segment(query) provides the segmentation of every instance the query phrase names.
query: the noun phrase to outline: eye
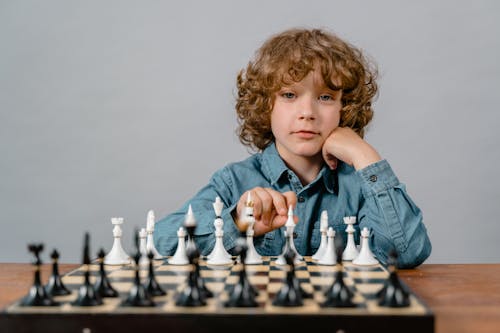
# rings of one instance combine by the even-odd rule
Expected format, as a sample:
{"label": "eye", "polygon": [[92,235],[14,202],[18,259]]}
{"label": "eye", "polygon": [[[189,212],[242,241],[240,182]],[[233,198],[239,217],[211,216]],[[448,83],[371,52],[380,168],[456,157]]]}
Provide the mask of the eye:
{"label": "eye", "polygon": [[280,95],[286,99],[291,99],[295,98],[296,95],[292,92],[285,92]]}
{"label": "eye", "polygon": [[322,94],[324,95],[320,95],[319,98],[320,101],[332,101],[333,99],[333,97],[332,96],[327,94]]}

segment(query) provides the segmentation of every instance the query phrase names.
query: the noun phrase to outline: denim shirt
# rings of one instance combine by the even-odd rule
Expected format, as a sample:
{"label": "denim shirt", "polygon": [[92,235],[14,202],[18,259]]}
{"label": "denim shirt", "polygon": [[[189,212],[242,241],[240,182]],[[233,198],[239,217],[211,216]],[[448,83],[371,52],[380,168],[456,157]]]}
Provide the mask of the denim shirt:
{"label": "denim shirt", "polygon": [[[197,224],[194,234],[195,243],[203,255],[209,254],[215,244],[215,234],[213,202],[218,195],[225,205],[221,216],[224,222],[223,244],[230,254],[240,234],[231,215],[243,193],[255,187],[268,187],[280,192],[293,191],[297,194],[297,204],[293,212],[300,219],[295,228],[295,247],[301,255],[312,255],[318,249],[321,237],[320,228],[320,214],[325,209],[328,214],[328,223],[335,231],[336,237],[341,235],[346,245],[347,234],[343,218],[347,216],[356,216],[355,233],[355,242],[359,244],[360,229],[367,227],[370,231],[369,243],[372,251],[379,261],[386,265],[389,251],[395,249],[398,255],[398,266],[402,268],[414,267],[422,263],[431,253],[431,245],[425,226],[422,221],[422,213],[406,192],[405,185],[401,184],[386,160],[382,160],[357,171],[353,167],[340,162],[336,171],[332,171],[325,165],[313,182],[303,186],[295,173],[286,166],[277,151],[275,145],[271,144],[261,153],[257,153],[240,162],[229,164],[214,173],[208,184],[178,210],[158,221],[155,226],[154,239],[157,249],[164,255],[174,255],[178,241],[177,231],[183,224],[189,205],[191,205]],[[254,238],[255,249],[262,255],[280,255],[285,242],[283,227]]]}

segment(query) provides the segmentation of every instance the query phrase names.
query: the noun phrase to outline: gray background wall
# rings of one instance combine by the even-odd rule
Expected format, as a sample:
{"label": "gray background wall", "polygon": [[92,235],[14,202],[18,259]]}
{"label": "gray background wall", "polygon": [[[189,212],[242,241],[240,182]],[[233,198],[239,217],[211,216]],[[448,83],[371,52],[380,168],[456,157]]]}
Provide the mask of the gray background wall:
{"label": "gray background wall", "polygon": [[498,209],[500,205],[500,192],[497,168],[500,161],[498,95],[500,68],[500,3],[494,1],[211,1],[0,1],[0,261],[30,261],[25,245],[32,241],[43,241],[48,249],[59,248],[62,262],[79,262],[84,231],[90,231],[94,250],[102,246],[109,250],[112,243],[111,216],[125,217],[124,240],[126,248],[131,249],[133,227],[145,225],[146,212],[153,208],[158,218],[176,209],[202,186],[214,171],[227,163],[245,158],[248,153],[235,136],[236,119],[234,109],[235,77],[261,43],[272,34],[293,26],[323,27],[333,31],[361,48],[377,62],[380,72],[380,95],[375,104],[376,115],[366,137],[391,164],[415,201],[421,207],[434,248],[428,263],[499,262],[500,251]]}

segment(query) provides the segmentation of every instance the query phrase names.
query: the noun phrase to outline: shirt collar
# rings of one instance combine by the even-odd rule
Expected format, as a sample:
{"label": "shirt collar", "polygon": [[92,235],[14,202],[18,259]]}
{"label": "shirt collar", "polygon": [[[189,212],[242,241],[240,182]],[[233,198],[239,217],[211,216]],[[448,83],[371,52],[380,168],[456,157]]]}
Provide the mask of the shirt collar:
{"label": "shirt collar", "polygon": [[[274,141],[262,151],[262,163],[264,172],[266,173],[270,181],[271,185],[275,185],[284,173],[288,173],[289,169],[284,162],[280,156],[277,150]],[[322,178],[325,187],[327,191],[331,193],[335,193],[336,184],[338,181],[337,177],[335,177],[336,172],[329,169],[325,164],[318,175],[318,177],[312,182],[314,183],[318,182]]]}

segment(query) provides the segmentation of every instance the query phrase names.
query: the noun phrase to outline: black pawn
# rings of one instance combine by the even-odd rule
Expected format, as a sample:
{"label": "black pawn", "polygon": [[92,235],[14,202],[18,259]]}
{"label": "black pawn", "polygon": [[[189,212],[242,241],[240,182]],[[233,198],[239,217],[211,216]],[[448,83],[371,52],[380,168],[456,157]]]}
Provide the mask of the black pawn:
{"label": "black pawn", "polygon": [[[205,287],[199,273],[199,263],[200,253],[192,240],[186,250],[191,269],[188,274],[187,283],[183,290],[178,295],[176,301],[176,306],[194,307],[206,305],[206,295],[204,289]],[[195,225],[186,225],[185,227],[190,238],[193,240]]]}
{"label": "black pawn", "polygon": [[58,263],[59,255],[58,251],[54,249],[51,254],[52,262],[52,274],[47,285],[44,287],[48,295],[55,296],[59,296],[72,294],[65,286],[62,281],[58,268]]}
{"label": "black pawn", "polygon": [[83,253],[83,264],[85,268],[84,277],[84,283],[80,287],[78,292],[78,296],[76,300],[72,302],[72,306],[85,306],[83,307],[92,306],[96,306],[104,304],[100,295],[96,291],[93,286],[90,282],[90,259],[89,238],[89,234],[85,233]]}
{"label": "black pawn", "polygon": [[397,253],[392,250],[389,256],[388,264],[389,276],[381,290],[376,294],[379,300],[378,304],[381,306],[390,307],[408,307],[410,304],[409,293],[407,289],[402,284],[397,273]]}
{"label": "black pawn", "polygon": [[336,264],[337,270],[335,273],[334,280],[331,286],[327,290],[325,293],[326,300],[320,305],[323,307],[337,307],[346,308],[355,307],[358,305],[352,301],[354,294],[346,284],[345,284],[343,275],[344,271],[342,262],[343,244],[341,237],[336,237],[334,241],[335,241],[335,246],[337,265]]}
{"label": "black pawn", "polygon": [[99,272],[96,282],[94,287],[96,291],[102,298],[106,297],[113,298],[119,296],[118,292],[113,288],[107,276],[104,266],[104,261],[105,253],[103,249],[98,252]]}
{"label": "black pawn", "polygon": [[154,254],[150,251],[148,254],[149,263],[148,274],[148,278],[146,284],[146,289],[148,293],[152,296],[163,296],[167,294],[162,288],[158,282],[157,282],[154,271],[153,262]]}
{"label": "black pawn", "polygon": [[273,305],[278,306],[292,307],[299,306],[303,306],[303,299],[302,294],[303,292],[300,288],[299,282],[295,275],[295,267],[294,260],[296,255],[294,251],[289,246],[284,255],[286,261],[289,268],[287,272],[286,281],[280,289],[277,294],[273,302]]}
{"label": "black pawn", "polygon": [[224,305],[226,307],[257,307],[258,305],[255,299],[256,295],[256,290],[253,288],[248,279],[245,262],[247,251],[246,234],[243,232],[237,241],[237,244],[235,250],[235,254],[240,256],[240,260],[242,267],[239,273],[239,280],[230,293],[229,298]]}
{"label": "black pawn", "polygon": [[127,298],[122,302],[122,306],[139,307],[151,307],[156,305],[151,296],[147,291],[144,285],[141,284],[139,270],[139,262],[141,258],[141,254],[139,246],[138,232],[137,229],[134,233],[134,237],[136,248],[136,253],[133,259],[135,263],[134,270],[135,275],[133,284],[130,290]]}
{"label": "black pawn", "polygon": [[29,291],[28,295],[23,298],[20,303],[21,306],[56,306],[60,304],[54,301],[51,296],[52,295],[46,293],[45,289],[41,283],[40,272],[40,267],[42,263],[40,257],[40,253],[43,249],[43,244],[28,244],[28,250],[35,255],[35,260],[32,265],[35,265],[34,282]]}

